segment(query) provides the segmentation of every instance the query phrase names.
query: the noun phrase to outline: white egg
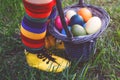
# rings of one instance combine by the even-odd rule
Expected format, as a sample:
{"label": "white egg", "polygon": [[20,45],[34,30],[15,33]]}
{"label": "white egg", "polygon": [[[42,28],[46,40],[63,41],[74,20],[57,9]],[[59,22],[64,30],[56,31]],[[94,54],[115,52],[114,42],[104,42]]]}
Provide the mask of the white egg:
{"label": "white egg", "polygon": [[73,10],[69,10],[66,12],[66,16],[68,20],[70,20],[72,16],[76,15],[77,13]]}
{"label": "white egg", "polygon": [[95,16],[91,18],[87,21],[86,26],[85,28],[87,33],[89,34],[93,34],[97,32],[99,30],[100,30],[102,23],[101,19],[99,17]]}
{"label": "white egg", "polygon": [[44,4],[49,3],[53,0],[26,0],[29,2],[37,4]]}

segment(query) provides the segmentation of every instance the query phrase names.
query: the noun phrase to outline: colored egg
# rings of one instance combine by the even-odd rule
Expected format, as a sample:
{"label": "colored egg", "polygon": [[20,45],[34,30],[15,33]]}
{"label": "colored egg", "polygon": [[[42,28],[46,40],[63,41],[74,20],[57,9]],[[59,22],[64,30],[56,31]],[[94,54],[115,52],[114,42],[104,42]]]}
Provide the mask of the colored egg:
{"label": "colored egg", "polygon": [[90,34],[96,33],[99,29],[100,30],[102,23],[102,22],[100,18],[95,16],[95,17],[90,18],[86,24],[86,27],[85,28],[87,33]]}
{"label": "colored egg", "polygon": [[[66,35],[65,29],[62,29],[61,33],[65,35]],[[71,27],[69,26],[67,27],[69,31],[71,31]]]}
{"label": "colored egg", "polygon": [[75,15],[71,17],[70,22],[70,26],[73,26],[74,24],[78,24],[82,26],[83,26],[84,23],[83,18],[79,15]]}
{"label": "colored egg", "polygon": [[68,19],[69,21],[71,18],[71,17],[77,14],[74,10],[69,10],[66,12],[66,16]]}
{"label": "colored egg", "polygon": [[80,11],[79,9],[77,13],[82,16],[85,22],[86,22],[92,17],[92,13],[91,12],[88,8],[84,7],[85,8],[81,8]]}
{"label": "colored egg", "polygon": [[53,0],[26,0],[29,2],[37,4],[42,4],[49,3]]}
{"label": "colored egg", "polygon": [[81,36],[86,35],[86,31],[85,30],[81,25],[75,24],[74,26],[73,24],[71,31],[74,37],[75,36]]}
{"label": "colored egg", "polygon": [[84,29],[86,27],[86,23],[84,23],[83,25]]}
{"label": "colored egg", "polygon": [[[63,28],[62,23],[60,17],[61,16],[57,16],[55,20],[55,25],[56,27],[60,32]],[[66,23],[68,26],[68,20],[65,16]]]}

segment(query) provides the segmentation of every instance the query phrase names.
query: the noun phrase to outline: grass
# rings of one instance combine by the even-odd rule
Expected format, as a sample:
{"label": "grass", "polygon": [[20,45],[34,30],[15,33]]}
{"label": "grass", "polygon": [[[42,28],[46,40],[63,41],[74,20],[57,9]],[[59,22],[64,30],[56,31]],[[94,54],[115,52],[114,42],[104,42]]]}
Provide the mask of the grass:
{"label": "grass", "polygon": [[[109,14],[111,18],[111,21],[106,31],[98,38],[96,46],[97,48],[97,54],[89,61],[85,63],[81,64],[78,62],[73,61],[71,66],[66,70],[61,73],[56,74],[54,73],[49,73],[37,70],[37,69],[32,68],[27,65],[24,54],[23,53],[23,48],[19,35],[19,28],[22,18],[24,14],[24,10],[22,2],[22,0],[0,0],[0,46],[0,80],[120,80],[120,27],[119,23],[120,19],[120,1],[116,0],[85,0],[86,3],[99,6],[105,9]],[[62,0],[64,1],[63,5],[64,7],[76,2],[79,0]],[[62,52],[60,51],[56,51],[58,54]]]}

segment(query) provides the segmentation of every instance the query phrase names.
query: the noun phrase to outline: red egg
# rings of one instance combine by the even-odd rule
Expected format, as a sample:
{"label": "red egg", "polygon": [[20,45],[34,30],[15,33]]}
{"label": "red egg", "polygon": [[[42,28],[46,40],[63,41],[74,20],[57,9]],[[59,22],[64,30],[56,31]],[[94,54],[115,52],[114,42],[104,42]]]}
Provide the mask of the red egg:
{"label": "red egg", "polygon": [[[61,16],[57,16],[55,20],[55,25],[57,29],[61,31],[63,28],[62,23],[60,17]],[[68,21],[69,22],[67,18],[65,17],[66,24],[68,25]]]}

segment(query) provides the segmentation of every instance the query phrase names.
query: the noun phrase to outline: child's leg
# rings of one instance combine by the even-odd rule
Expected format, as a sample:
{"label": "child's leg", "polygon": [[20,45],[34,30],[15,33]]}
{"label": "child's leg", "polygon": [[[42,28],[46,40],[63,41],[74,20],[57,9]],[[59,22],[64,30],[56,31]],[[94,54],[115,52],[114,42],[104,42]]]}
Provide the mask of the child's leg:
{"label": "child's leg", "polygon": [[[54,68],[55,72],[60,72],[64,70],[65,68],[69,66],[69,62],[66,60],[62,58],[49,53],[45,48],[45,39],[47,28],[48,21],[47,23],[47,21],[49,17],[51,12],[52,12],[53,6],[55,6],[55,4],[54,0],[34,0],[34,2],[35,3],[31,3],[33,0],[23,0],[24,5],[26,13],[26,14],[23,19],[22,22],[20,32],[21,30],[21,38],[22,42],[25,47],[25,52],[27,61],[30,66],[37,68],[41,70],[50,72],[53,71]],[[44,2],[44,4],[39,3],[35,4],[37,3],[35,1],[39,1],[43,3]],[[46,3],[43,1],[47,1],[50,3]]]}

